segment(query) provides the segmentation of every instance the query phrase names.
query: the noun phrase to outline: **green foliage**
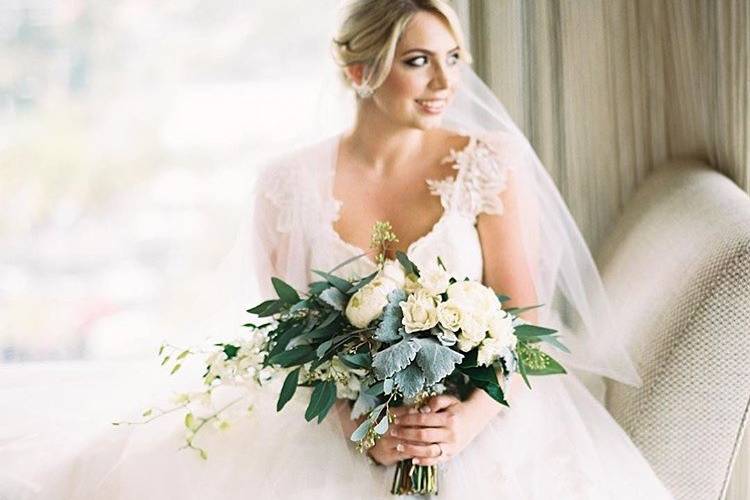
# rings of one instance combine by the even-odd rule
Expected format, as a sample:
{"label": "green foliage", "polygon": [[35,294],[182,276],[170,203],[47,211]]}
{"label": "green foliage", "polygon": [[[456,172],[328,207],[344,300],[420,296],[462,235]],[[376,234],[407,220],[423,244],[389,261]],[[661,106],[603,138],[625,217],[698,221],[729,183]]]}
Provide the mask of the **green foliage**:
{"label": "green foliage", "polygon": [[362,353],[350,354],[343,354],[338,356],[344,364],[351,368],[360,368],[367,369],[371,367],[372,360],[370,352],[360,352]]}
{"label": "green foliage", "polygon": [[416,356],[416,362],[422,370],[425,376],[425,384],[430,385],[435,384],[454,371],[454,366],[463,360],[463,355],[456,351],[439,343],[435,338],[421,338],[416,340],[420,346]]}
{"label": "green foliage", "polygon": [[541,337],[553,334],[557,332],[557,330],[542,327],[530,324],[523,324],[515,327],[515,335],[520,339],[526,339],[530,338]]}
{"label": "green foliage", "polygon": [[319,381],[315,383],[308,407],[305,413],[305,418],[308,422],[317,417],[319,423],[323,420],[336,400],[336,387],[334,382],[328,381]]}
{"label": "green foliage", "polygon": [[409,258],[404,252],[398,251],[396,253],[396,257],[399,262],[403,268],[406,275],[413,274],[418,277],[420,276],[419,269]]}
{"label": "green foliage", "polygon": [[324,302],[332,307],[337,311],[343,311],[347,304],[348,300],[348,296],[343,293],[338,289],[334,287],[329,287],[320,294],[320,299]]}
{"label": "green foliage", "polygon": [[384,379],[405,368],[415,357],[420,348],[420,344],[414,338],[406,338],[375,354],[373,358],[372,365],[375,375],[380,379]]}
{"label": "green foliage", "polygon": [[348,293],[352,285],[346,280],[336,276],[332,274],[326,273],[322,271],[316,270],[312,271],[325,279],[328,283],[336,288],[343,293]]}
{"label": "green foliage", "polygon": [[237,356],[239,349],[239,347],[231,344],[224,344],[223,347],[223,351],[227,357],[228,360],[233,358]]}
{"label": "green foliage", "polygon": [[280,411],[293,396],[297,388],[301,367],[298,367],[287,375],[283,384],[277,404],[277,411]]}
{"label": "green foliage", "polygon": [[267,365],[278,365],[282,367],[288,367],[296,365],[300,365],[313,360],[316,356],[315,350],[311,347],[306,345],[300,345],[272,356],[267,359]]}
{"label": "green foliage", "polygon": [[281,279],[276,277],[271,278],[273,286],[277,293],[280,300],[281,300],[286,304],[291,306],[295,304],[300,301],[300,297],[295,289]]}
{"label": "green foliage", "polygon": [[356,285],[352,287],[349,291],[350,295],[354,293],[372,281],[377,275],[379,271],[375,271],[369,275],[359,280]]}

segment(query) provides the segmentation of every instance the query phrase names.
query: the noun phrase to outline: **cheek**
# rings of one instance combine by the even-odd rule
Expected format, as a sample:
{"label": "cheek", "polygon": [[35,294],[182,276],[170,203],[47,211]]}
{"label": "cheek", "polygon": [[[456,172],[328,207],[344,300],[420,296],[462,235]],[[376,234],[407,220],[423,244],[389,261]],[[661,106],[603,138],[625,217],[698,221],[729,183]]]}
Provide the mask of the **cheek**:
{"label": "cheek", "polygon": [[388,88],[390,96],[412,99],[420,96],[423,92],[428,80],[421,76],[418,71],[411,71],[403,69],[398,69],[394,68],[384,83]]}

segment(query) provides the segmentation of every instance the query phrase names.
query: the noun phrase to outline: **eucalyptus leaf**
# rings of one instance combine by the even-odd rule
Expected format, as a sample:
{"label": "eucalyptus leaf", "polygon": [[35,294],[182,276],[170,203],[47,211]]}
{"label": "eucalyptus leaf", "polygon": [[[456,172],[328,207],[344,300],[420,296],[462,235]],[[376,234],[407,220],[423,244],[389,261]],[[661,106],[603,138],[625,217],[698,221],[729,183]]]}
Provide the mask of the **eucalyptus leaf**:
{"label": "eucalyptus leaf", "polygon": [[565,369],[555,360],[547,355],[546,364],[548,365],[544,368],[540,369],[533,369],[527,366],[525,368],[528,375],[538,376],[549,375],[563,374],[567,373]]}
{"label": "eucalyptus leaf", "polygon": [[[269,353],[271,357],[285,350],[292,339],[301,334],[304,326],[301,322],[290,326],[279,335],[274,346]],[[281,327],[276,331],[281,331]]]}
{"label": "eucalyptus leaf", "polygon": [[276,300],[266,300],[246,311],[246,312],[254,314],[258,314],[262,312],[266,309],[273,304],[277,302]]}
{"label": "eucalyptus leaf", "polygon": [[351,368],[364,368],[366,369],[371,367],[372,358],[369,352],[361,352],[363,353],[349,354],[343,354],[339,356],[339,357],[344,364]]}
{"label": "eucalyptus leaf", "polygon": [[530,390],[532,388],[528,379],[527,374],[527,368],[521,356],[519,356],[517,360],[519,372],[527,386]]}
{"label": "eucalyptus leaf", "polygon": [[275,364],[285,367],[299,364],[303,364],[310,361],[316,357],[316,352],[309,346],[305,345],[301,345],[277,354],[268,358],[267,363],[269,365]]}
{"label": "eucalyptus leaf", "polygon": [[300,298],[296,290],[280,278],[276,277],[271,278],[273,286],[277,293],[280,299],[288,305],[293,305],[300,301]]}
{"label": "eucalyptus leaf", "polygon": [[417,266],[410,260],[406,253],[399,251],[396,252],[396,257],[399,262],[404,269],[406,275],[413,274],[418,277],[420,276],[419,270]]}
{"label": "eucalyptus leaf", "polygon": [[380,435],[384,435],[387,431],[389,427],[389,424],[387,415],[386,414],[374,428],[375,432],[379,434]]}
{"label": "eucalyptus leaf", "polygon": [[511,298],[505,295],[501,294],[496,294],[496,296],[501,303],[504,302],[509,301]]}
{"label": "eucalyptus leaf", "polygon": [[305,420],[310,421],[317,417],[319,423],[323,419],[335,401],[336,395],[336,388],[335,383],[328,381],[319,381],[315,384],[305,415]]}
{"label": "eucalyptus leaf", "polygon": [[277,411],[280,411],[293,396],[296,391],[301,368],[297,368],[290,372],[285,379],[279,397],[277,404]]}
{"label": "eucalyptus leaf", "polygon": [[380,381],[371,386],[364,389],[364,392],[368,394],[368,395],[377,396],[383,394],[384,390],[384,382]]}
{"label": "eucalyptus leaf", "polygon": [[372,425],[372,421],[368,418],[363,421],[352,434],[350,438],[351,441],[358,442],[362,440],[366,435],[368,431]]}
{"label": "eucalyptus leaf", "polygon": [[394,385],[394,380],[391,378],[387,378],[382,382],[384,383],[383,388],[383,390],[386,395],[390,395],[393,389]]}
{"label": "eucalyptus leaf", "polygon": [[332,346],[333,344],[333,339],[329,339],[318,346],[316,352],[317,356],[322,358]]}
{"label": "eucalyptus leaf", "polygon": [[545,304],[538,304],[538,305],[523,307],[517,307],[505,309],[505,311],[515,316],[517,316],[524,312],[538,308],[543,306]]}
{"label": "eucalyptus leaf", "polygon": [[390,377],[395,373],[405,368],[416,356],[420,348],[420,343],[414,339],[407,337],[383,350],[375,354],[373,358],[372,365],[375,375],[380,379],[384,379]]}
{"label": "eucalyptus leaf", "polygon": [[324,278],[332,285],[336,288],[343,293],[347,293],[351,287],[351,284],[346,280],[332,274],[326,273],[322,271],[314,270],[312,271]]}
{"label": "eucalyptus leaf", "polygon": [[464,358],[463,354],[443,345],[434,338],[421,338],[416,340],[420,346],[416,356],[416,362],[422,370],[425,376],[425,383],[428,385],[433,385],[452,373],[455,369],[455,365],[461,362]]}
{"label": "eucalyptus leaf", "polygon": [[348,293],[352,294],[368,284],[377,276],[378,272],[377,270],[369,275],[361,279],[356,285],[351,288]]}
{"label": "eucalyptus leaf", "polygon": [[541,337],[547,335],[551,335],[557,332],[557,330],[542,327],[530,324],[523,324],[515,327],[515,335],[520,338]]}
{"label": "eucalyptus leaf", "polygon": [[320,299],[332,307],[337,311],[343,311],[346,306],[348,301],[348,297],[338,289],[334,287],[329,287],[320,294]]}
{"label": "eucalyptus leaf", "polygon": [[508,407],[510,406],[504,397],[504,393],[499,385],[491,384],[484,384],[479,387],[487,393],[491,397],[496,401]]}
{"label": "eucalyptus leaf", "polygon": [[560,350],[567,353],[570,353],[570,351],[565,345],[561,343],[557,336],[553,335],[548,335],[550,336],[545,336],[540,339],[545,342],[546,342]]}

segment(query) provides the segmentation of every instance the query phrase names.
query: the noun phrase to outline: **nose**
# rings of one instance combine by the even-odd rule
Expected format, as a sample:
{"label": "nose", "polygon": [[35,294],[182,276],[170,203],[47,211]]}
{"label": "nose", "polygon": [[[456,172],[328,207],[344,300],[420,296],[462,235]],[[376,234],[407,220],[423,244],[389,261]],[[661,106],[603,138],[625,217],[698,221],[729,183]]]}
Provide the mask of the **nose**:
{"label": "nose", "polygon": [[428,87],[433,90],[442,90],[450,87],[450,78],[448,69],[442,63],[438,63],[431,66],[434,68],[432,78]]}

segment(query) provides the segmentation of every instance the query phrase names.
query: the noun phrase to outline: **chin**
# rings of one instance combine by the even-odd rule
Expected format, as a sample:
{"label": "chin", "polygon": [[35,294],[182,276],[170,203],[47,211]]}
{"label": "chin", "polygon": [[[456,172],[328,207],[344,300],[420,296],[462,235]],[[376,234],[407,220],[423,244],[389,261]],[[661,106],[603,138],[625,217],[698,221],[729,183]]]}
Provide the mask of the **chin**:
{"label": "chin", "polygon": [[417,129],[425,131],[436,129],[441,127],[443,120],[442,114],[441,116],[429,117],[419,117],[412,122],[412,126]]}

